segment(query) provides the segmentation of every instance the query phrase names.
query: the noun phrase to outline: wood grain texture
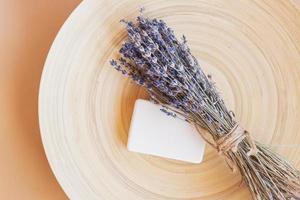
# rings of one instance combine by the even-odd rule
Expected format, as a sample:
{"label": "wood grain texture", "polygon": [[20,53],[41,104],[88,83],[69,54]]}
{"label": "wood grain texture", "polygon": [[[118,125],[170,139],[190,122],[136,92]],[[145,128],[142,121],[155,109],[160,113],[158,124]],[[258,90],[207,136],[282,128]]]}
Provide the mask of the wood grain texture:
{"label": "wood grain texture", "polygon": [[179,36],[184,33],[187,37],[193,53],[198,59],[207,73],[212,75],[228,106],[236,112],[237,117],[257,140],[267,144],[300,169],[300,133],[299,129],[300,109],[300,14],[293,1],[249,1],[218,0],[210,1],[176,0],[172,1],[152,0],[139,1],[85,1],[76,9],[60,31],[49,53],[44,70],[40,89],[39,110],[42,138],[50,164],[57,178],[70,198],[75,199],[197,199],[205,200],[228,199],[252,199],[245,185],[240,183],[240,176],[230,172],[223,160],[212,148],[207,148],[203,164],[196,165],[128,152],[126,148],[127,134],[134,102],[138,98],[147,98],[146,92],[127,80],[109,66],[109,59],[115,57],[122,41],[127,35],[119,22],[121,18],[134,19],[137,15],[139,6],[144,6],[146,10],[145,15],[163,19],[172,27]]}

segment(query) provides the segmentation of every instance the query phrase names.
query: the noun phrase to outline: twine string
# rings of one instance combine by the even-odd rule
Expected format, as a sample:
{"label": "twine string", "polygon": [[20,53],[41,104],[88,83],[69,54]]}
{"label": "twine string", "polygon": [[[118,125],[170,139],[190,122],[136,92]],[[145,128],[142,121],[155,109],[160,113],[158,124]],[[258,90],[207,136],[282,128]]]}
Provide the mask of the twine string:
{"label": "twine string", "polygon": [[235,163],[231,157],[229,153],[229,151],[236,152],[238,151],[238,145],[246,138],[248,142],[250,147],[249,151],[247,152],[247,156],[253,156],[257,155],[258,150],[254,141],[250,133],[243,128],[237,123],[235,125],[228,133],[221,137],[216,140],[215,140],[208,136],[210,136],[209,132],[205,129],[197,125],[196,126],[197,131],[201,134],[202,138],[209,144],[216,149],[217,149],[218,153],[223,156],[227,164],[232,171],[235,172],[237,171],[237,167]]}

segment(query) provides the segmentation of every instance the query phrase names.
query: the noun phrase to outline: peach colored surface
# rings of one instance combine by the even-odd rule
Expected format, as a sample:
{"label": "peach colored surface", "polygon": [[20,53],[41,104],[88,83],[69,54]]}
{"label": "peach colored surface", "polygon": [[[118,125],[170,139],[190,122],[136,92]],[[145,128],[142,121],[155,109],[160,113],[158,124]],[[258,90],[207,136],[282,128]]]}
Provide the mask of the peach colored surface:
{"label": "peach colored surface", "polygon": [[[47,53],[58,30],[70,13],[81,0],[0,0],[0,98],[0,200],[18,200],[53,199],[58,200],[67,198],[53,175],[46,159],[41,141],[38,123],[38,107],[37,102],[40,77]],[[299,9],[300,7],[300,0],[292,0]]]}
{"label": "peach colored surface", "polygon": [[54,177],[48,164],[41,141],[38,123],[38,93],[40,77],[47,53],[56,34],[59,29],[68,16],[80,1],[76,0],[1,0],[0,5],[0,103],[0,200],[18,200],[53,199],[58,200],[67,198]]}

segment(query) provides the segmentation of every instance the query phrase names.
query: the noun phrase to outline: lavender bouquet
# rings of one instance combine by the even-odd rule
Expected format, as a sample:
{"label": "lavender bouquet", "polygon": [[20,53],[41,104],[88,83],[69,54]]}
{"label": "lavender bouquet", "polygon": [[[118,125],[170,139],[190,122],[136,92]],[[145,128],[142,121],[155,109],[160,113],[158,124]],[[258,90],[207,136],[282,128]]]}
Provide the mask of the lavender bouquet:
{"label": "lavender bouquet", "polygon": [[254,199],[261,200],[267,200],[300,199],[300,173],[283,159],[271,151],[263,145],[253,140],[248,132],[242,128],[235,118],[233,112],[227,109],[222,99],[218,93],[210,76],[206,76],[196,59],[191,53],[184,35],[180,41],[175,36],[173,30],[168,27],[165,22],[161,20],[145,18],[142,13],[137,18],[136,24],[130,21],[121,20],[126,24],[126,29],[128,34],[128,38],[119,51],[121,55],[119,59],[115,60],[111,60],[111,65],[124,75],[129,77],[138,84],[146,88],[150,96],[151,100],[164,106],[163,111],[169,115],[175,117],[179,115],[184,118],[187,122],[192,123],[205,140],[217,150],[225,159],[230,168],[234,171],[238,170],[247,184]]}

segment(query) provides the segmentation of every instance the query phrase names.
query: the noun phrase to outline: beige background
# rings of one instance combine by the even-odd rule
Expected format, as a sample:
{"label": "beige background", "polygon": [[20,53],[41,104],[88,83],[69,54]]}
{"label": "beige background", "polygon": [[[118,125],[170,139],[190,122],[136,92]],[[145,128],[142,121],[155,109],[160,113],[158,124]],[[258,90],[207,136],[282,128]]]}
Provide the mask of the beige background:
{"label": "beige background", "polygon": [[0,0],[0,91],[0,200],[9,200],[62,199],[67,199],[52,173],[48,164],[41,141],[38,123],[38,107],[37,107],[40,76],[47,53],[56,34],[59,29],[72,10],[76,7],[80,0]]}
{"label": "beige background", "polygon": [[[0,0],[0,112],[0,199],[11,200],[20,199],[24,200],[45,199],[68,199],[55,179],[48,164],[42,145],[39,131],[37,110],[38,92],[40,77],[45,59],[52,42],[57,32],[67,17],[81,0]],[[300,8],[300,0],[291,0]]]}

